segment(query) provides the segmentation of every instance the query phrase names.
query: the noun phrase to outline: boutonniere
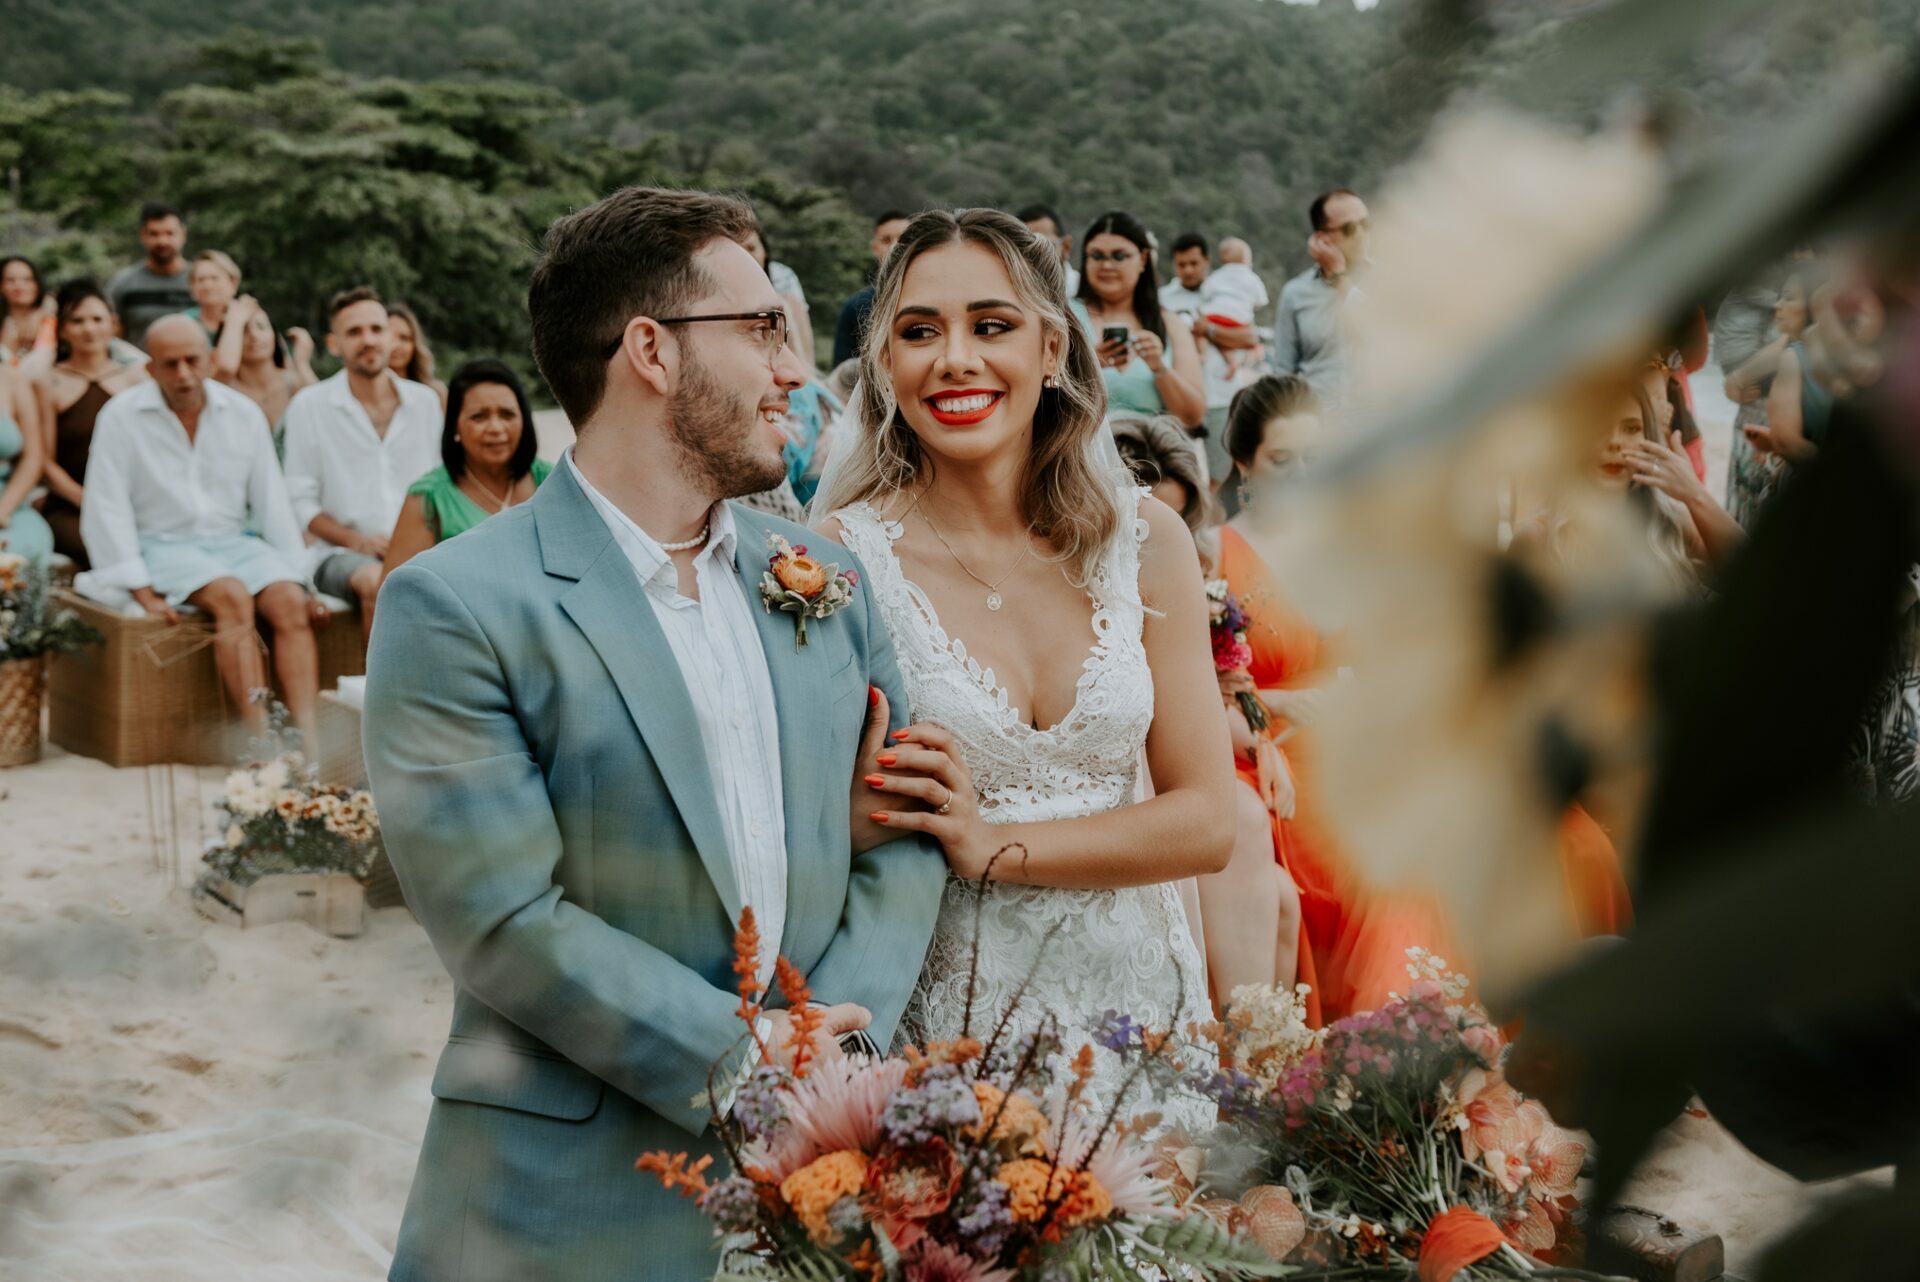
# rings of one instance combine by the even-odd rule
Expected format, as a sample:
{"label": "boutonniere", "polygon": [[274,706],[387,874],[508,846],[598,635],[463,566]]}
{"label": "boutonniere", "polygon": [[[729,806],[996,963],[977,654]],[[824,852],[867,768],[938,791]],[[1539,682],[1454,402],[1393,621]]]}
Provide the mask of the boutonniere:
{"label": "boutonniere", "polygon": [[837,564],[823,564],[807,555],[806,546],[792,546],[778,534],[768,533],[768,543],[772,551],[760,588],[763,606],[769,612],[777,610],[796,615],[796,650],[806,647],[808,620],[825,618],[850,604],[859,580],[856,572],[840,570]]}

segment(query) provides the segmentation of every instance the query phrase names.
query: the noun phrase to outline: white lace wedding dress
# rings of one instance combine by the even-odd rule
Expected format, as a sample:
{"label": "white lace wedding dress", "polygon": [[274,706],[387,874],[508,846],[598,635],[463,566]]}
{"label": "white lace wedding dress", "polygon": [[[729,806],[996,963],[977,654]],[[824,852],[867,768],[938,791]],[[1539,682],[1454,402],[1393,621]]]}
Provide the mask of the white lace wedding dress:
{"label": "white lace wedding dress", "polygon": [[[1136,516],[1140,492],[1128,487],[1121,497],[1126,519],[1102,558],[1094,583],[1091,645],[1069,714],[1051,729],[1037,730],[1009,706],[1006,691],[944,629],[922,589],[906,578],[892,547],[903,531],[864,502],[836,512],[846,545],[861,558],[892,638],[915,720],[940,724],[954,736],[974,779],[983,818],[993,824],[1078,818],[1131,804],[1155,701],[1152,675],[1142,641],[1144,614],[1138,591],[1139,549],[1148,527]],[[1160,1028],[1211,1018],[1201,959],[1174,883],[1106,890],[1071,890],[993,882],[982,910],[972,1030],[984,1039],[1040,958],[1014,1023],[1024,1031],[1049,1013],[1060,1022],[1068,1055],[1078,1050],[1104,1012],[1115,1011],[1142,1025]],[[979,885],[950,876],[924,969],[905,1016],[903,1036],[916,1042],[957,1037],[962,1031]],[[1214,1108],[1196,1100],[1141,1100],[1129,1112],[1161,1111],[1165,1123],[1203,1132],[1214,1124]],[[1110,1103],[1125,1072],[1119,1057],[1097,1046],[1093,1091]],[[1041,955],[1043,938],[1056,925],[1060,929]]]}

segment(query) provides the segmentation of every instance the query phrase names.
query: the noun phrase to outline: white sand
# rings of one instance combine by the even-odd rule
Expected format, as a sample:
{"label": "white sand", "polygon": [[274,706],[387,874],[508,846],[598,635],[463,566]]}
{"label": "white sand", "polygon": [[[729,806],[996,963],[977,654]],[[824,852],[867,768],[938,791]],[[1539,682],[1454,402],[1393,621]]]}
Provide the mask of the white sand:
{"label": "white sand", "polygon": [[[378,1279],[385,1275],[429,1102],[428,1080],[447,1026],[452,988],[423,934],[402,909],[373,912],[364,937],[334,941],[294,922],[250,931],[202,919],[150,855],[143,771],[117,770],[52,749],[43,763],[0,776],[0,898],[0,1276],[47,1282]],[[1736,1271],[1753,1260],[1755,1249],[1802,1214],[1811,1194],[1747,1155],[1711,1122],[1684,1117],[1666,1138],[1631,1196],[1679,1219],[1724,1233]],[[193,772],[175,771],[185,847],[192,845]],[[218,772],[202,773],[204,797],[215,795]]]}
{"label": "white sand", "polygon": [[[116,770],[51,749],[41,765],[0,773],[0,1125],[0,1277],[49,1282],[378,1279],[385,1275],[429,1102],[428,1083],[447,1025],[452,989],[423,934],[402,909],[371,913],[366,936],[332,941],[299,923],[248,930],[198,917],[183,890],[196,871],[195,772],[172,772],[181,807],[182,886],[151,858],[145,771]],[[1683,1221],[1724,1233],[1736,1272],[1803,1213],[1813,1194],[1747,1155],[1710,1121],[1686,1117],[1667,1136],[1630,1196]],[[1709,371],[1697,378],[1719,492],[1730,412],[1709,409],[1719,378]],[[554,457],[570,437],[563,418],[542,414],[543,454]],[[199,773],[202,802],[216,795],[220,771]]]}

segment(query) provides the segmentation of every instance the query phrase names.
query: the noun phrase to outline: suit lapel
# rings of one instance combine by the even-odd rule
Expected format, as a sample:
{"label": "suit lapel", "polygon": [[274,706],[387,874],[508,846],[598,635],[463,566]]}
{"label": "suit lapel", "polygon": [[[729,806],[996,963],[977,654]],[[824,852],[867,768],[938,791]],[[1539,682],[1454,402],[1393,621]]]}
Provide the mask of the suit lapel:
{"label": "suit lapel", "polygon": [[735,561],[754,613],[774,695],[782,778],[783,813],[788,849],[788,896],[784,940],[793,941],[797,923],[818,922],[825,911],[836,926],[840,915],[837,905],[818,903],[833,891],[832,879],[815,875],[822,859],[835,858],[845,864],[849,851],[829,852],[811,847],[830,780],[823,776],[818,747],[825,741],[829,706],[829,679],[837,674],[846,657],[838,628],[813,620],[806,649],[796,649],[794,616],[764,608],[758,591],[769,553],[766,523],[757,511],[735,503],[731,507],[738,530]]}
{"label": "suit lapel", "polygon": [[671,647],[632,568],[590,500],[574,480],[571,467],[563,462],[533,499],[546,571],[577,582],[561,597],[561,605],[591,643],[614,680],[626,708],[659,771],[731,920],[738,921],[742,900],[733,872],[694,708]]}

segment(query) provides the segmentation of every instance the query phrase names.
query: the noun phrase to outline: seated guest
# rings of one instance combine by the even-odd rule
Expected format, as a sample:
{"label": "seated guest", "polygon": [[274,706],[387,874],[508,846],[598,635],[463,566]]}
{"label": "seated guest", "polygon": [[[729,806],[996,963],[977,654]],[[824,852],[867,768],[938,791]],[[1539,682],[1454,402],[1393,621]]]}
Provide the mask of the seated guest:
{"label": "seated guest", "polygon": [[50,491],[41,510],[54,535],[55,550],[84,570],[89,564],[80,529],[85,480],[96,417],[114,395],[149,379],[143,356],[139,364],[124,364],[114,356],[116,316],[107,296],[94,281],[83,279],[69,282],[59,290],[56,307],[58,344],[56,363],[40,376],[37,388],[45,453],[45,483]]}
{"label": "seated guest", "polygon": [[389,366],[398,377],[425,385],[434,390],[444,410],[448,396],[448,386],[436,378],[434,372],[434,356],[424,330],[412,308],[403,302],[391,302],[387,306],[390,341]]}
{"label": "seated guest", "polygon": [[442,463],[410,486],[389,543],[383,576],[424,550],[476,526],[490,516],[529,499],[551,471],[549,463],[537,458],[537,439],[529,400],[520,379],[505,362],[478,358],[459,367],[450,383],[441,446]]}
{"label": "seated guest", "polygon": [[239,295],[241,276],[240,268],[229,255],[217,250],[206,250],[196,256],[189,274],[189,287],[196,304],[183,313],[201,322],[211,342],[217,345],[230,307]]}
{"label": "seated guest", "polygon": [[286,412],[285,465],[288,493],[300,528],[321,541],[314,549],[314,582],[324,594],[359,602],[363,632],[369,633],[390,537],[411,485],[439,463],[442,416],[439,399],[430,387],[396,376],[389,367],[390,340],[387,309],[373,289],[363,286],[336,294],[329,304],[328,348],[344,365],[337,375],[297,392]]}
{"label": "seated guest", "polygon": [[1149,416],[1116,413],[1109,422],[1121,456],[1138,483],[1181,516],[1198,540],[1215,522],[1216,510],[1209,500],[1212,487],[1201,443],[1187,433],[1182,424],[1170,415]]}
{"label": "seated guest", "polygon": [[210,351],[205,332],[196,320],[178,314],[155,322],[145,335],[153,379],[115,398],[99,416],[89,466],[81,529],[95,567],[76,582],[81,591],[125,589],[147,613],[179,622],[178,605],[189,604],[212,617],[217,666],[232,701],[256,732],[264,727],[265,710],[250,695],[268,684],[254,630],[264,622],[272,634],[275,669],[290,717],[312,744],[318,676],[314,624],[326,617],[307,591],[301,566],[303,549],[263,417],[250,399],[209,379]]}
{"label": "seated guest", "polygon": [[31,380],[52,363],[57,342],[54,297],[45,287],[36,265],[23,255],[10,255],[0,258],[0,359],[24,371]]}
{"label": "seated guest", "polygon": [[24,374],[0,362],[0,549],[25,556],[35,566],[44,569],[53,551],[53,533],[42,517],[29,502],[44,473],[45,440],[38,422],[37,398]]}
{"label": "seated guest", "polygon": [[297,327],[289,330],[283,341],[263,308],[250,294],[236,299],[228,310],[229,323],[217,340],[213,366],[215,379],[244,393],[258,405],[273,430],[277,445],[283,440],[285,414],[296,392],[318,381],[310,364],[314,343],[308,331]]}

